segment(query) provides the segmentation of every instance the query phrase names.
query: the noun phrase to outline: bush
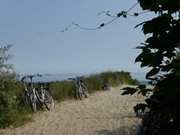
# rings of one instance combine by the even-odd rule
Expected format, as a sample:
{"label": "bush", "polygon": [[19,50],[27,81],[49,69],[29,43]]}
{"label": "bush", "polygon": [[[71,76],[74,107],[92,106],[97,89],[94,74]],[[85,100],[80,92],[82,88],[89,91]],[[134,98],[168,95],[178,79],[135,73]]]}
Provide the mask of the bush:
{"label": "bush", "polygon": [[9,80],[5,82],[4,81],[4,86],[0,88],[0,128],[4,128],[11,125],[19,125],[20,120],[22,122],[24,122],[26,118],[27,120],[26,115],[27,109],[20,109],[19,102],[20,104],[20,96],[22,92],[22,87],[21,83],[17,82],[12,81],[14,80]]}
{"label": "bush", "polygon": [[99,75],[92,75],[90,76],[85,78],[85,82],[87,86],[87,88],[90,93],[94,91],[102,89],[101,88],[101,77],[100,79]]}
{"label": "bush", "polygon": [[73,82],[69,81],[58,81],[56,82],[52,82],[50,86],[51,93],[54,99],[58,101],[64,100],[64,99],[68,98],[72,98],[74,95],[75,94],[74,91],[75,88],[74,87]]}

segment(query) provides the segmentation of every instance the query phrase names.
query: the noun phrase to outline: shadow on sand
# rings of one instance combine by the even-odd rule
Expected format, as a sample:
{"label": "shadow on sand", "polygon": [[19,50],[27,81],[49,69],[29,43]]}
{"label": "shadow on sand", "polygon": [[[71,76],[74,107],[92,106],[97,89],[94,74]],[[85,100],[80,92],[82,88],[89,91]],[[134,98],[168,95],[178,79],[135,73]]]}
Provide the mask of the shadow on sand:
{"label": "shadow on sand", "polygon": [[97,131],[96,135],[139,135],[140,127],[141,126],[134,126],[130,127],[121,127],[117,129],[111,130],[103,130]]}

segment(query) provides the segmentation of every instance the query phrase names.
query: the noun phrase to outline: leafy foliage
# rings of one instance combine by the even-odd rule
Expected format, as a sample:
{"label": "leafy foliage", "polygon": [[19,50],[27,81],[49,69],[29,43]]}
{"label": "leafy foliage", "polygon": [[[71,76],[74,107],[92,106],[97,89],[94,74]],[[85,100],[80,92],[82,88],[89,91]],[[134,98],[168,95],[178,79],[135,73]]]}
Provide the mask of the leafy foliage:
{"label": "leafy foliage", "polygon": [[7,63],[7,60],[12,56],[7,53],[12,46],[13,45],[6,45],[8,46],[4,46],[0,47],[0,73],[1,75],[7,73],[8,71],[9,73],[12,68],[12,65]]}
{"label": "leafy foliage", "polygon": [[152,89],[146,87],[146,85],[138,85],[140,86],[132,87],[126,87],[122,89],[124,91],[120,94],[125,95],[131,95],[136,94],[134,93],[140,94],[144,96],[148,97],[151,92],[152,94]]}
{"label": "leafy foliage", "polygon": [[21,122],[23,122],[27,120],[27,118],[25,114],[27,113],[26,109],[20,108],[22,109],[19,109],[19,105],[20,101],[19,97],[22,92],[22,85],[18,82],[16,81],[14,72],[11,64],[8,64],[8,59],[10,58],[10,54],[9,56],[8,52],[11,47],[11,45],[7,45],[7,46],[0,47],[0,128],[4,128],[13,124],[14,125],[19,125],[21,120]]}
{"label": "leafy foliage", "polygon": [[134,110],[137,116],[142,116],[145,112],[147,105],[148,104],[140,103],[138,104],[135,106],[134,105]]}
{"label": "leafy foliage", "polygon": [[[147,103],[138,105],[134,108],[136,112],[140,109],[144,110],[145,106],[149,108],[149,112],[146,113],[143,119],[143,135],[161,135],[180,134],[180,110],[179,112],[180,104],[180,59],[179,55],[180,41],[180,0],[139,0],[139,3],[143,10],[148,10],[153,12],[157,15],[153,19],[143,22],[135,27],[142,26],[142,30],[145,35],[148,35],[146,41],[140,46],[136,48],[141,49],[141,52],[134,62],[140,62],[142,67],[149,67],[150,69],[145,77],[151,81],[150,83],[155,85],[155,88],[153,90],[153,94],[144,101]],[[147,95],[145,94],[151,90],[138,87],[141,88],[136,91],[132,89],[126,89],[125,94],[131,94],[135,92],[141,93],[143,95]]]}
{"label": "leafy foliage", "polygon": [[128,94],[132,95],[138,91],[138,89],[136,88],[127,87],[123,88],[124,92],[121,94],[124,95],[130,95]]}

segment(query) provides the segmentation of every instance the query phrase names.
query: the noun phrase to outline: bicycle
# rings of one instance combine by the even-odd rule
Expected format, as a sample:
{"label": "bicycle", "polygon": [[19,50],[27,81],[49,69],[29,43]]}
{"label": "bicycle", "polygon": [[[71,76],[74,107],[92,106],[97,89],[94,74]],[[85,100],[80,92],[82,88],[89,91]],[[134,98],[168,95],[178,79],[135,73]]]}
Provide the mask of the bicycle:
{"label": "bicycle", "polygon": [[[40,75],[31,75],[29,76],[25,76],[22,78],[23,84],[24,82],[25,92],[25,100],[26,104],[30,105],[31,108],[33,112],[36,112],[37,111],[37,107],[43,108],[44,106],[49,110],[54,107],[54,100],[53,98],[47,90],[41,86],[42,87],[38,89],[34,87],[32,81],[33,77],[38,76]],[[26,84],[25,79],[26,79],[29,78],[30,80],[30,88],[29,90]]]}
{"label": "bicycle", "polygon": [[41,104],[42,109],[44,105],[45,106],[47,110],[51,110],[49,109],[54,108],[54,100],[52,96],[50,94],[46,88],[45,89],[41,83],[40,89],[38,90],[37,91],[37,96],[38,100]]}
{"label": "bicycle", "polygon": [[87,88],[82,79],[78,78],[76,78],[75,81],[76,91],[75,89],[76,98],[79,98],[81,101],[83,97],[87,98],[88,96],[87,97],[88,91],[87,93]]}
{"label": "bicycle", "polygon": [[[37,107],[37,100],[36,91],[34,87],[33,88],[32,79],[34,77],[30,76],[25,76],[20,80],[23,81],[24,87],[24,96],[26,105],[29,105],[34,113],[35,111],[36,113]],[[31,82],[30,80],[31,83],[29,83],[29,87],[30,87],[28,90],[27,82],[25,80],[28,78],[30,78]]]}

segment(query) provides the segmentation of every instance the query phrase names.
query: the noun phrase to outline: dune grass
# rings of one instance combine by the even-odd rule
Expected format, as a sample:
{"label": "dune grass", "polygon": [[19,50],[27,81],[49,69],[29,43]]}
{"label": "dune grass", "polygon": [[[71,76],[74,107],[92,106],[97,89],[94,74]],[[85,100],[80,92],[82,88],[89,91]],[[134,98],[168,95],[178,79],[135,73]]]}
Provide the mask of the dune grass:
{"label": "dune grass", "polygon": [[[11,126],[15,127],[23,124],[31,119],[31,114],[32,112],[30,107],[25,104],[23,96],[24,92],[23,91],[23,84],[17,80],[11,79],[5,82],[3,87],[0,87],[0,128],[5,128]],[[99,90],[102,90],[102,84],[105,82],[112,86],[116,86],[122,84],[138,84],[137,80],[132,79],[129,72],[123,72],[125,71],[117,72],[107,71],[109,72],[104,72],[102,73],[85,76],[83,78],[88,89],[89,94]],[[65,80],[63,81],[50,82],[50,90],[51,94],[56,101],[60,102],[67,99],[74,98],[74,94],[75,88],[73,81]]]}

